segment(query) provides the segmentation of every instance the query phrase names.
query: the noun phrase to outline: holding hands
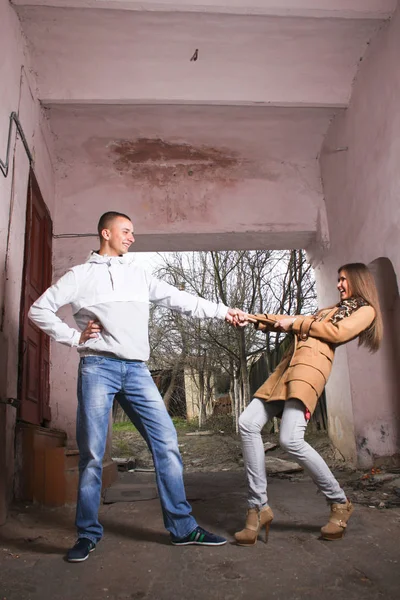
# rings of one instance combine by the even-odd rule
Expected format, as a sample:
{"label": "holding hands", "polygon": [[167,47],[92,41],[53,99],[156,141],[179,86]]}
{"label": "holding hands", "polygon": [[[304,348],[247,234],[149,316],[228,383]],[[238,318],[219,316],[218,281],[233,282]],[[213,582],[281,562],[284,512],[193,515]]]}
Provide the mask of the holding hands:
{"label": "holding hands", "polygon": [[252,316],[237,308],[229,308],[225,320],[234,327],[244,327],[250,322],[257,322]]}
{"label": "holding hands", "polygon": [[235,327],[243,327],[248,323],[247,317],[248,315],[241,310],[236,308],[229,308],[227,313],[225,317],[226,322]]}
{"label": "holding hands", "polygon": [[[234,309],[230,308],[225,318],[228,323],[235,327],[245,327],[249,323],[256,323],[260,321],[255,315],[249,314],[239,309],[235,308]],[[283,332],[288,332],[291,330],[296,319],[296,317],[285,316],[275,321],[271,321],[270,324],[276,329]]]}

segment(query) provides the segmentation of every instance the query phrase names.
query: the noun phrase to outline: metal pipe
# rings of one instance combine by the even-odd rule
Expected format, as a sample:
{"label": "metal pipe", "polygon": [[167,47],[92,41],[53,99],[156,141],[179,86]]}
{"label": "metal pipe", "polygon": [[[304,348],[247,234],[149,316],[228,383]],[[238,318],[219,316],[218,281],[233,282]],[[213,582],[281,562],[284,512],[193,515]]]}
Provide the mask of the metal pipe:
{"label": "metal pipe", "polygon": [[57,239],[78,238],[97,237],[99,237],[97,233],[68,233],[64,234],[53,234],[52,238]]}
{"label": "metal pipe", "polygon": [[12,112],[10,115],[8,137],[6,155],[6,159],[4,163],[0,158],[0,168],[4,176],[7,177],[9,169],[9,161],[11,146],[11,142],[12,126],[14,121],[17,131],[20,136],[29,160],[30,166],[33,162],[33,157],[29,149],[29,147],[18,116],[16,112]]}

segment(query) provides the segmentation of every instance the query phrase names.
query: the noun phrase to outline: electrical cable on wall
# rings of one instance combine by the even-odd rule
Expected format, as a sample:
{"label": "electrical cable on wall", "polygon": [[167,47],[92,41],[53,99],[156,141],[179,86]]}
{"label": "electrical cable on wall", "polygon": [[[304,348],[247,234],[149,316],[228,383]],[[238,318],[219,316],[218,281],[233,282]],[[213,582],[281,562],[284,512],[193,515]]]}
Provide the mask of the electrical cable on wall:
{"label": "electrical cable on wall", "polygon": [[16,129],[20,136],[31,166],[33,162],[33,157],[29,149],[29,147],[18,116],[16,112],[12,112],[10,115],[8,137],[6,154],[6,158],[4,163],[0,158],[0,168],[4,176],[7,177],[9,169],[9,161],[11,146],[12,125],[15,123]]}

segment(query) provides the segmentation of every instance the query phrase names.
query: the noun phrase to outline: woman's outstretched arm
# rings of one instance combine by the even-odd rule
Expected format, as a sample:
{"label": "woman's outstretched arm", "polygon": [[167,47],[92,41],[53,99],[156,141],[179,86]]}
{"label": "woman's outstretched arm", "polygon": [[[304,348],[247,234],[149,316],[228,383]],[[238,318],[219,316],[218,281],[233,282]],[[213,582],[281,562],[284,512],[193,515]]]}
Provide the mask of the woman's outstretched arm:
{"label": "woman's outstretched arm", "polygon": [[375,317],[375,310],[370,306],[363,306],[351,314],[350,316],[343,319],[334,324],[330,320],[318,321],[314,317],[302,316],[297,316],[292,326],[292,331],[299,335],[300,339],[307,339],[308,336],[314,337],[333,344],[340,344],[345,343],[355,338],[370,326]]}
{"label": "woman's outstretched arm", "polygon": [[256,314],[252,315],[248,315],[250,322],[254,323],[256,329],[260,331],[272,331],[276,329],[276,323],[283,319],[293,319],[298,317],[298,315],[291,316],[287,315],[263,314]]}

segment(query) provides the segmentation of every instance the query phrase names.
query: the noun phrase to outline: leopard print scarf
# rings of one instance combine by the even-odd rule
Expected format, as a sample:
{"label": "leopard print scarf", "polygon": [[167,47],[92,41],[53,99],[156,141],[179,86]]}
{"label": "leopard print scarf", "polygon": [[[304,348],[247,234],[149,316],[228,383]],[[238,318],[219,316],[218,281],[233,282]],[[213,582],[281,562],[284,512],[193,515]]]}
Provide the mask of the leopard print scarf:
{"label": "leopard print scarf", "polygon": [[341,301],[337,306],[337,310],[331,318],[330,320],[334,325],[343,319],[350,316],[354,311],[363,306],[368,306],[368,304],[363,298],[359,297],[354,297]]}

